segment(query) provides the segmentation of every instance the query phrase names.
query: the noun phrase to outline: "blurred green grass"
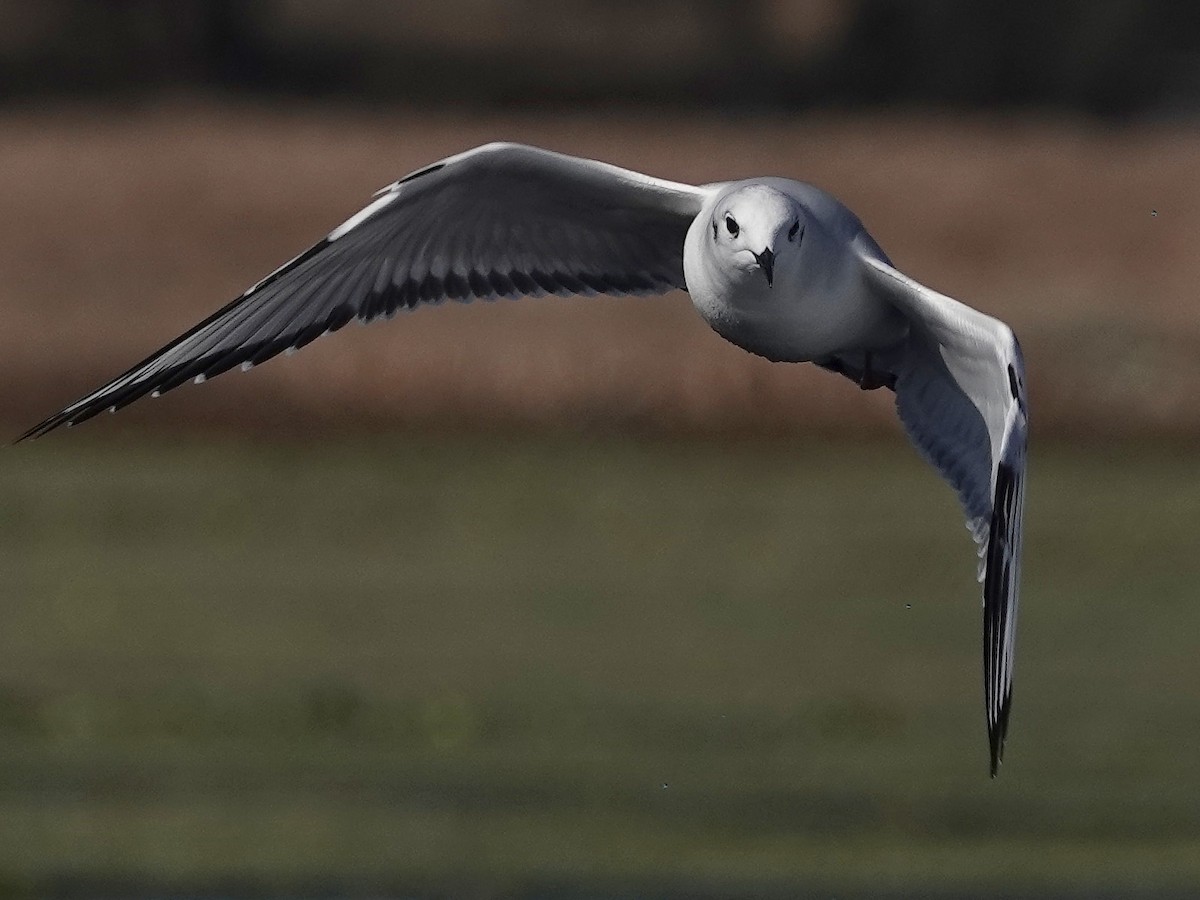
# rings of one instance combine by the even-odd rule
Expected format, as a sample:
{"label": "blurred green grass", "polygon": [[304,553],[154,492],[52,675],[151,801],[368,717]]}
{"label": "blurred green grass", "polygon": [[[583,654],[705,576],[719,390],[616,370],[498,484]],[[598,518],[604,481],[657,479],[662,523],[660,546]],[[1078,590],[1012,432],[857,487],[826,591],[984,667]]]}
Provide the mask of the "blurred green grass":
{"label": "blurred green grass", "polygon": [[1193,452],[1173,447],[1036,447],[1031,474],[1014,719],[1002,777],[988,781],[980,686],[980,615],[972,549],[951,494],[899,439],[854,444],[713,443],[574,437],[392,437],[337,444],[111,442],[76,433],[5,451],[0,477],[0,556],[6,581],[0,631],[0,884],[31,893],[64,881],[189,886],[242,881],[269,889],[308,884],[471,885],[493,891],[533,882],[820,886],[848,890],[1051,891],[1069,886],[1153,890],[1200,884],[1200,691],[1197,523],[1200,495]]}

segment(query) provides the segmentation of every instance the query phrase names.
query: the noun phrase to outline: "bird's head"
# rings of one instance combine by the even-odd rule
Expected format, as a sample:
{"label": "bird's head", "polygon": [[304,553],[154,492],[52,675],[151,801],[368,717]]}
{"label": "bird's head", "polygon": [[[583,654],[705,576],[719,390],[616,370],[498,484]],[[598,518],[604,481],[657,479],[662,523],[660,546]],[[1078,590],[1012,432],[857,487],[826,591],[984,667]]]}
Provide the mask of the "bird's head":
{"label": "bird's head", "polygon": [[798,263],[798,253],[805,233],[805,211],[798,201],[781,192],[760,183],[739,188],[730,193],[715,207],[710,227],[710,237],[716,246],[716,253],[734,267],[763,276],[768,286],[773,286],[781,270],[789,270]]}

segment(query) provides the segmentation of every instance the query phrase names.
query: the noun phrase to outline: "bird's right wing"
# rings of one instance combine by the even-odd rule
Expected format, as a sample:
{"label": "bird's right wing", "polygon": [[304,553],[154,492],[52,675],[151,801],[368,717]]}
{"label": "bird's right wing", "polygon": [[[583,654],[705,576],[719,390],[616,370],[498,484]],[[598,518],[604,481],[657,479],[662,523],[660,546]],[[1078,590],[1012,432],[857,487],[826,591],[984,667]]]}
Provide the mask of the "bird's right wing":
{"label": "bird's right wing", "polygon": [[914,281],[871,253],[862,253],[868,285],[905,314],[911,330],[894,370],[897,411],[913,442],[956,491],[964,507],[971,532],[979,547],[983,588],[983,662],[986,711],[993,777],[1001,760],[1010,712],[1021,555],[1027,432],[1027,410],[1022,353],[1007,325]]}
{"label": "bird's right wing", "polygon": [[515,144],[489,144],[427,166],[381,190],[372,202],[317,243],[220,310],[115,379],[32,428],[22,438],[37,437],[61,425],[78,423],[105,409],[117,409],[147,394],[165,392],[188,380],[204,380],[238,365],[249,367],[339,328],[352,319],[368,321],[425,303],[540,294],[649,294],[684,287],[683,254],[685,234],[712,189],[665,181],[606,164]]}

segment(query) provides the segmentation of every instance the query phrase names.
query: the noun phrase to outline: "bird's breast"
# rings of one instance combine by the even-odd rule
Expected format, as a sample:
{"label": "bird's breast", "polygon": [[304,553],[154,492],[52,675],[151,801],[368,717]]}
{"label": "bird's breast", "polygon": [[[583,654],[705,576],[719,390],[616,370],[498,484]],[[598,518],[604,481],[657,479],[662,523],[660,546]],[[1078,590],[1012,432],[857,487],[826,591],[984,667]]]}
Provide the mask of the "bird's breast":
{"label": "bird's breast", "polygon": [[878,348],[895,342],[903,335],[904,320],[896,310],[872,297],[861,279],[858,262],[847,254],[846,260],[816,269],[795,268],[777,272],[774,284],[769,286],[763,273],[753,270],[725,272],[702,271],[704,264],[689,266],[685,257],[685,274],[695,308],[717,333],[744,349],[775,361],[801,362],[824,358],[841,350]]}

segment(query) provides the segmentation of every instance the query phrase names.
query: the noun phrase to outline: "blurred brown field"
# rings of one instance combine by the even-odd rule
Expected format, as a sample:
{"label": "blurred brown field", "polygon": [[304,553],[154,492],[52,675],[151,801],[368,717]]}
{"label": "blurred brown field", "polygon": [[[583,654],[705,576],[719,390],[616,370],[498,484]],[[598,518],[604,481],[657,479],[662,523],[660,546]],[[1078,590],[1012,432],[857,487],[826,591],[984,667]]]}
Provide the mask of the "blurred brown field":
{"label": "blurred brown field", "polygon": [[[855,116],[789,118],[589,111],[575,115],[298,109],[161,100],[150,107],[62,107],[5,111],[0,122],[0,322],[0,423],[15,433],[132,364],[231,298],[358,209],[375,189],[428,162],[493,139],[528,142],[680,180],[701,182],[764,174],[798,177],[828,189],[856,210],[898,265],[916,278],[1008,321],[1021,337],[1030,373],[1038,436],[1188,436],[1200,432],[1199,305],[1200,257],[1192,246],[1200,227],[1200,130],[1164,125],[1113,130],[1059,119]],[[549,298],[422,310],[368,329],[351,328],[296,357],[122,412],[126,427],[203,426],[236,429],[551,426],[708,433],[868,433],[897,428],[885,391],[864,397],[849,383],[808,366],[775,365],[748,355],[712,335],[682,294],[661,298]]]}

